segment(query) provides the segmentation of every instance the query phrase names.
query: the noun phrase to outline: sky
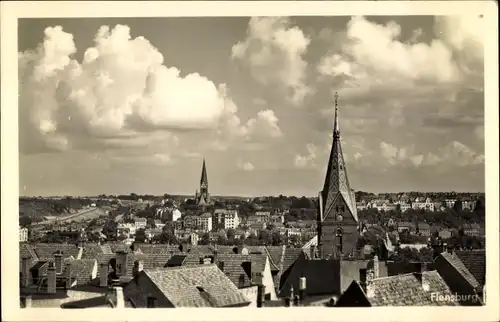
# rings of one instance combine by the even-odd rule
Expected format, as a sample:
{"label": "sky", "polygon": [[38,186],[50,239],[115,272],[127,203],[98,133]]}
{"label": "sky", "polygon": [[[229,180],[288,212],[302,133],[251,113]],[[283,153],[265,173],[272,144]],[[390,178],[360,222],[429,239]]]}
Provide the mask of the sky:
{"label": "sky", "polygon": [[20,19],[18,28],[20,195],[47,196],[51,195],[144,194],[193,194],[199,186],[202,161],[206,159],[210,194],[239,196],[279,195],[316,196],[323,184],[333,129],[334,93],[338,92],[340,130],[350,183],[353,189],[372,192],[427,191],[484,191],[484,62],[481,17],[467,16],[318,17],[124,18]]}

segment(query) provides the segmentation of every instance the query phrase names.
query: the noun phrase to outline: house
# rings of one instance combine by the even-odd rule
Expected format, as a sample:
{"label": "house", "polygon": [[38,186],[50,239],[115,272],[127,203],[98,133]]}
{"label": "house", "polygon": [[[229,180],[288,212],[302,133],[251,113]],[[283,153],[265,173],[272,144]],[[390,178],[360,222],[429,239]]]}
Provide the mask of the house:
{"label": "house", "polygon": [[123,290],[125,303],[130,303],[131,307],[138,308],[211,307],[221,308],[224,307],[242,307],[249,306],[251,301],[245,296],[238,289],[222,271],[214,264],[208,265],[186,266],[180,266],[168,268],[146,269],[138,271],[133,281],[127,284]]}
{"label": "house", "polygon": [[435,211],[435,206],[431,199],[429,198],[424,199],[426,200],[421,200],[424,198],[416,198],[414,202],[412,204],[412,209],[419,210],[423,210],[428,212],[432,212]]}
{"label": "house", "polygon": [[418,222],[418,231],[419,235],[429,237],[431,234],[431,228],[429,224],[425,223]]}
{"label": "house", "polygon": [[443,239],[447,239],[451,237],[452,235],[452,233],[450,229],[444,228],[438,232],[439,237]]}
{"label": "house", "polygon": [[247,255],[243,254],[225,253],[216,255],[215,262],[221,271],[225,273],[228,278],[240,289],[244,289],[256,285],[260,285],[264,286],[263,292],[265,301],[273,300],[277,299],[274,282],[271,272],[271,268],[269,259],[265,252],[257,252],[253,251]]}
{"label": "house", "polygon": [[476,204],[476,200],[466,199],[465,199],[461,201],[462,206],[462,210],[474,211]]}
{"label": "house", "polygon": [[254,215],[258,217],[263,218],[264,221],[268,221],[269,217],[271,216],[271,212],[269,211],[256,211]]}
{"label": "house", "polygon": [[117,233],[118,235],[122,235],[123,234],[128,236],[131,235],[135,235],[136,231],[136,226],[135,224],[127,223],[119,223],[117,226]]}
{"label": "house", "polygon": [[166,225],[160,220],[154,220],[154,225],[157,229],[161,229]]}
{"label": "house", "polygon": [[28,229],[25,227],[19,227],[19,242],[27,242],[28,240]]}
{"label": "house", "polygon": [[231,209],[216,209],[214,212],[214,226],[218,228],[229,229],[233,229],[237,228],[240,224],[241,221],[238,215],[238,214],[237,210]]}
{"label": "house", "polygon": [[147,219],[145,218],[135,218],[134,223],[136,230],[141,229],[145,229],[147,223]]}
{"label": "house", "polygon": [[413,233],[415,230],[415,224],[411,222],[398,222],[397,227],[398,232],[400,233],[404,231],[409,231],[407,232]]}
{"label": "house", "polygon": [[405,212],[413,207],[412,206],[412,205],[404,200],[400,200],[395,202],[396,208],[399,205],[400,212]]}
{"label": "house", "polygon": [[202,232],[207,232],[212,231],[212,215],[209,213],[205,213],[197,217],[197,225]]}
{"label": "house", "polygon": [[183,229],[193,229],[197,226],[198,222],[197,217],[195,216],[187,216],[183,217]]}
{"label": "house", "polygon": [[[55,253],[53,259],[45,260],[38,260],[32,266],[27,257],[21,259],[20,288],[20,297],[21,307],[26,308],[75,308],[106,307],[110,306],[107,289],[102,289],[93,283],[97,276],[97,262],[95,259],[75,260],[70,257],[65,259],[62,252]],[[116,307],[117,303],[115,303],[110,307]]]}
{"label": "house", "polygon": [[457,251],[449,246],[446,251],[442,252],[435,260],[435,267],[454,293],[460,295],[461,301],[461,305],[468,306],[474,306],[483,305],[485,281],[485,250],[461,251]]}
{"label": "house", "polygon": [[370,273],[363,273],[362,281],[353,280],[349,287],[345,290],[335,303],[334,307],[355,307],[396,306],[457,306],[459,305],[450,289],[440,275],[435,271],[426,271],[406,274],[402,274],[381,278],[373,278],[369,277]]}
{"label": "house", "polygon": [[285,234],[289,239],[292,235],[293,236],[301,237],[302,233],[302,232],[300,228],[291,228],[287,229]]}
{"label": "house", "polygon": [[273,215],[269,217],[269,223],[274,225],[279,224],[284,224],[284,215],[280,214],[278,215]]}
{"label": "house", "polygon": [[387,277],[387,268],[385,262],[379,261],[377,257],[370,261],[364,260],[318,259],[310,256],[303,256],[299,257],[285,279],[281,284],[278,296],[284,298],[290,297],[295,292],[301,288],[300,282],[302,277],[305,277],[307,285],[305,291],[309,300],[319,300],[328,301],[333,297],[339,297],[349,286],[353,280],[362,281],[362,272],[368,269],[372,269],[376,271],[376,276]]}
{"label": "house", "polygon": [[474,236],[481,236],[481,227],[479,224],[475,223],[472,223],[468,224],[464,224],[463,226],[463,230],[465,235]]}
{"label": "house", "polygon": [[457,200],[455,199],[446,199],[445,198],[444,203],[447,208],[453,208]]}
{"label": "house", "polygon": [[246,220],[246,225],[249,226],[253,225],[254,224],[264,223],[265,222],[263,218],[264,217],[252,216],[248,216]]}

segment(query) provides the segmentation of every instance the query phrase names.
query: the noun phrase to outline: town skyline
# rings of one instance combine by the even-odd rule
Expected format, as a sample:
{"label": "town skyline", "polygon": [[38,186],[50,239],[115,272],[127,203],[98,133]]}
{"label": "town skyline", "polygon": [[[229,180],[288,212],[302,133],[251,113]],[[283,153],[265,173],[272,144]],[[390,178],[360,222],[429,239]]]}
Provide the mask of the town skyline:
{"label": "town skyline", "polygon": [[[332,137],[334,91],[339,92],[340,134],[352,187],[357,191],[377,192],[424,191],[484,192],[484,82],[482,40],[474,28],[476,18],[418,16],[384,17],[344,17],[191,18],[75,19],[21,19],[19,25],[20,109],[20,194],[37,196],[119,194],[195,194],[203,157],[207,160],[209,190],[217,195],[258,196],[275,195],[316,196],[323,183]],[[46,49],[36,51],[36,46],[44,40]],[[123,92],[135,93],[124,100]],[[464,36],[457,41],[457,32]]]}

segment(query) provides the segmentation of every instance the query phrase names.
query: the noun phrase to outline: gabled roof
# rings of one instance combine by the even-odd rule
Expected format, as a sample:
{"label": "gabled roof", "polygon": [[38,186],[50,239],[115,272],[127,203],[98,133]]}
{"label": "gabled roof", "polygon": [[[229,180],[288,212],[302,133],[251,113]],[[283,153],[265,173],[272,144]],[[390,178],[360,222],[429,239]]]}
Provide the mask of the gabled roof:
{"label": "gabled roof", "polygon": [[[451,291],[438,273],[434,271],[432,272],[426,272],[422,274],[421,281],[418,274],[414,273],[393,276],[375,279],[371,282],[366,293],[367,298],[372,306],[458,306],[458,302],[452,301],[453,297]],[[438,292],[449,297],[449,299],[441,301],[431,298],[431,294]]]}
{"label": "gabled roof", "polygon": [[456,251],[456,254],[465,266],[478,282],[482,286],[484,286],[485,282],[486,263],[485,262],[485,250],[474,250],[472,251]]}
{"label": "gabled roof", "polygon": [[38,244],[33,244],[33,246],[38,258],[46,260],[54,258],[54,254],[58,252],[62,252],[63,257],[66,258],[72,256],[75,258],[77,257],[79,252],[79,248],[74,244],[58,244],[40,243],[36,243]]}
{"label": "gabled roof", "polygon": [[184,266],[172,268],[154,269],[155,270],[144,269],[143,272],[158,288],[173,305],[175,307],[218,307],[241,306],[249,305],[251,301],[243,295],[231,281],[220,271],[216,265],[200,265],[196,266]]}
{"label": "gabled roof", "polygon": [[[83,260],[69,260],[66,264],[71,266],[71,277],[76,279],[78,285],[87,284],[92,281],[92,273],[94,269],[97,265],[97,259],[85,259]],[[65,266],[64,274],[66,274],[67,266]]]}
{"label": "gabled roof", "polygon": [[[247,287],[251,285],[251,271],[253,267],[252,263],[252,259],[250,255],[232,254],[219,254],[216,263],[223,272],[234,284],[236,286],[240,288]],[[249,266],[245,267],[245,262],[249,264]],[[221,263],[224,263],[222,268]]]}
{"label": "gabled roof", "polygon": [[[481,287],[480,283],[464,264],[461,259],[459,255],[455,252],[454,253],[450,253],[446,252],[441,253],[442,258],[443,258],[463,277],[473,288],[477,289]],[[468,256],[464,254],[461,254],[463,259],[464,257],[472,269],[472,262],[468,258],[472,259],[472,256]],[[479,277],[479,272],[475,267],[474,269]]]}

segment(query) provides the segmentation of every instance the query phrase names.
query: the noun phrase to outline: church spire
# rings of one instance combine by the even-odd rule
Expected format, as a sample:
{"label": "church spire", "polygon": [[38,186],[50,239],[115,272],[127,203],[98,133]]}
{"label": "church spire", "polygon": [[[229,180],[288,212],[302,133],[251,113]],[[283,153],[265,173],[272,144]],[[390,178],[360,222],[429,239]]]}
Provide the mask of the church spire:
{"label": "church spire", "polygon": [[334,122],[334,131],[333,133],[334,137],[340,138],[340,133],[338,117],[338,94],[339,93],[335,92],[335,99],[334,104],[335,102]]}
{"label": "church spire", "polygon": [[339,126],[338,99],[338,94],[335,92],[335,108],[334,123],[333,140],[323,189],[322,191],[323,207],[322,221],[327,217],[332,216],[335,209],[334,205],[338,204],[339,198],[343,199],[350,213],[355,221],[358,221],[354,196],[354,194],[350,187],[345,163],[342,151]]}
{"label": "church spire", "polygon": [[208,185],[207,173],[206,168],[205,159],[204,157],[203,161],[201,177],[200,184],[203,184]]}

